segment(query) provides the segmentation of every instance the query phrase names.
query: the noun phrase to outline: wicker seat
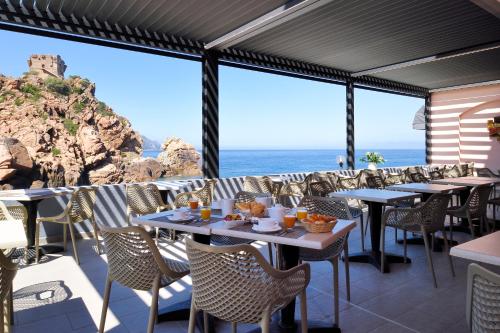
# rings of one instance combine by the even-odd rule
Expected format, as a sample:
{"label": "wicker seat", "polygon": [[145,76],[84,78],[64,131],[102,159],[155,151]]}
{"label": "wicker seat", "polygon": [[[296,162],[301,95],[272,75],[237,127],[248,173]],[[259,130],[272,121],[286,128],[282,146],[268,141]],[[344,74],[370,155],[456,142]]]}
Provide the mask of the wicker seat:
{"label": "wicker seat", "polygon": [[445,250],[449,258],[452,274],[454,276],[453,264],[449,252],[449,246],[444,225],[446,214],[446,210],[451,199],[451,194],[446,194],[438,193],[432,195],[427,201],[413,208],[391,208],[386,210],[383,215],[381,229],[381,267],[382,273],[384,268],[385,236],[385,227],[392,227],[400,229],[404,231],[404,257],[406,260],[407,254],[406,234],[408,230],[413,233],[421,233],[424,240],[426,253],[430,270],[431,270],[435,287],[437,287],[436,278],[431,255],[428,234],[433,234],[438,231],[442,232],[445,245]]}
{"label": "wicker seat", "polygon": [[453,218],[462,219],[466,218],[468,221],[472,238],[475,238],[475,234],[473,220],[479,220],[480,231],[486,227],[486,230],[489,231],[489,224],[487,220],[487,209],[488,199],[493,188],[492,184],[485,186],[478,186],[473,188],[467,200],[463,206],[459,206],[449,207],[447,211],[448,215],[450,215],[450,227],[451,239],[453,240],[452,236],[453,228]]}
{"label": "wicker seat", "polygon": [[152,290],[152,300],[147,331],[148,333],[153,332],[154,325],[157,313],[159,288],[166,286],[189,274],[189,265],[185,263],[165,258],[160,253],[155,243],[146,230],[139,226],[127,226],[129,227],[114,228],[102,227],[101,231],[104,241],[108,262],[108,273],[105,288],[99,332],[104,332],[104,330],[112,283],[115,281],[124,286],[137,290]]}
{"label": "wicker seat", "polygon": [[69,228],[75,260],[79,265],[79,261],[74,230],[74,224],[83,222],[87,220],[91,221],[94,231],[94,235],[96,242],[97,250],[99,254],[101,253],[98,235],[98,227],[95,219],[93,210],[96,198],[96,190],[92,188],[77,188],[71,195],[70,199],[63,212],[59,215],[47,217],[40,217],[36,219],[35,244],[36,261],[38,264],[39,258],[39,233],[41,224],[44,222],[58,223],[63,225],[63,236],[64,250],[66,250],[67,244],[67,228]]}
{"label": "wicker seat", "polygon": [[250,245],[241,245],[222,247],[215,247],[198,243],[190,239],[186,239],[186,251],[190,263],[192,282],[192,299],[188,333],[194,333],[195,327],[196,314],[199,310],[204,312],[205,324],[209,314],[221,319],[232,323],[234,332],[238,323],[260,323],[263,332],[268,333],[272,314],[286,306],[299,295],[301,304],[301,326],[302,332],[307,332],[307,321],[306,288],[310,279],[310,269],[309,264],[302,264],[286,271],[276,270],[268,263],[257,249]]}
{"label": "wicker seat", "polygon": [[466,317],[469,329],[471,333],[498,332],[500,329],[500,275],[490,271],[474,263],[469,265],[468,270],[466,312]]}
{"label": "wicker seat", "polygon": [[177,195],[174,201],[174,205],[176,208],[189,206],[189,200],[194,198],[199,200],[205,206],[210,206],[212,202],[213,198],[214,190],[216,182],[217,184],[217,179],[206,179],[203,187],[189,192],[184,192]]}
{"label": "wicker seat", "polygon": [[5,235],[0,235],[6,237],[7,243],[12,244],[12,248],[10,245],[4,246],[8,248],[2,248],[4,254],[8,257],[22,244],[24,248],[24,257],[26,261],[28,252],[26,235],[28,214],[25,207],[21,205],[11,205],[7,206],[4,202],[0,201],[0,223],[6,222],[10,224],[9,229]]}
{"label": "wicker seat", "polygon": [[[348,240],[349,232],[343,237],[338,239],[328,247],[322,250],[317,250],[301,248],[299,254],[301,261],[327,261],[331,263],[333,267],[333,281],[334,301],[335,313],[334,318],[337,325],[339,324],[339,301],[338,280],[339,282],[338,266],[340,255],[344,252],[344,260],[346,280],[346,290],[347,300],[350,301],[350,282],[348,252]],[[307,208],[308,212],[326,215],[335,216],[340,219],[344,219],[353,220],[349,208],[345,200],[336,198],[324,198],[311,196],[307,196],[302,199],[300,205]]]}
{"label": "wicker seat", "polygon": [[12,295],[13,294],[12,285],[13,280],[17,272],[17,265],[13,263],[0,251],[0,322],[0,332],[10,332],[10,328],[13,308]]}

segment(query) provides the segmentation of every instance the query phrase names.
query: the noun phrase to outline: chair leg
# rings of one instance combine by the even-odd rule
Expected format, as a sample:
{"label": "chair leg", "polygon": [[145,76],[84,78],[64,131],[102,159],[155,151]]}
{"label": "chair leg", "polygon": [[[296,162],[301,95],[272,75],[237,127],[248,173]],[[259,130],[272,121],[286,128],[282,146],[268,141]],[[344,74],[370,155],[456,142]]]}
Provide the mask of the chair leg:
{"label": "chair leg", "polygon": [[38,263],[39,261],[39,240],[40,224],[42,223],[37,221],[36,223],[35,230],[35,262]]}
{"label": "chair leg", "polygon": [[397,245],[398,237],[398,228],[394,228],[395,230],[394,234],[395,236],[395,242]]}
{"label": "chair leg", "polygon": [[344,247],[344,262],[345,268],[346,288],[346,295],[347,301],[351,302],[350,301],[350,280],[349,261],[348,240],[346,240]]}
{"label": "chair leg", "polygon": [[430,251],[430,246],[427,233],[424,228],[422,231],[422,232],[425,245],[425,249],[427,258],[428,260],[429,268],[432,274],[434,283],[434,287],[437,288],[437,283],[434,269],[433,265],[432,258]]}
{"label": "chair leg", "polygon": [[8,332],[8,328],[9,329],[7,321],[5,317],[6,317],[5,310],[6,307],[5,302],[2,302],[1,306],[0,307],[0,325],[1,323],[0,329],[0,333],[3,333]]}
{"label": "chair leg", "polygon": [[448,257],[452,274],[453,277],[455,277],[455,274],[453,262],[452,258],[450,254],[450,246],[447,238],[445,228],[444,230],[444,227],[442,231],[445,248],[446,253]]}
{"label": "chair leg", "polygon": [[403,237],[404,253],[404,263],[407,263],[407,231],[405,230],[403,230]]}
{"label": "chair leg", "polygon": [[468,222],[470,227],[472,239],[475,239],[474,227],[473,222],[469,213],[467,213]]}
{"label": "chair leg", "polygon": [[75,227],[70,223],[69,222],[68,227],[69,229],[72,242],[74,255],[76,262],[78,265],[80,264],[77,249],[76,242],[73,228]]}
{"label": "chair leg", "polygon": [[333,282],[334,304],[334,324],[338,326],[339,318],[339,287],[338,280],[339,276],[338,271],[339,273],[338,262],[338,257],[335,257],[331,262],[333,266]]}
{"label": "chair leg", "polygon": [[233,322],[231,324],[231,332],[233,333],[237,333],[237,323]]}
{"label": "chair leg", "polygon": [[67,224],[63,224],[63,248],[65,253],[67,250],[67,226],[68,228]]}
{"label": "chair leg", "polygon": [[100,244],[98,236],[98,229],[97,224],[94,217],[93,219],[92,217],[92,222],[94,231],[94,235],[96,242],[97,252],[98,250],[98,255],[102,254],[101,253]]}
{"label": "chair leg", "polygon": [[110,295],[112,285],[112,281],[109,277],[109,274],[106,281],[106,282],[104,294],[103,299],[103,304],[100,323],[99,329],[99,333],[103,333],[104,331],[105,324]]}
{"label": "chair leg", "polygon": [[273,265],[273,252],[272,247],[273,247],[272,243],[268,243],[267,246],[268,244],[268,249],[269,261],[271,265],[272,267]]}
{"label": "chair leg", "polygon": [[[361,243],[362,251],[365,251],[365,243],[366,227],[364,227],[364,220],[363,213],[361,213],[360,218],[360,223],[361,239]],[[368,220],[366,223],[367,226],[368,222]]]}
{"label": "chair leg", "polygon": [[197,310],[195,307],[194,302],[194,297],[192,297],[190,312],[188,328],[188,333],[195,333],[196,315],[198,311]]}
{"label": "chair leg", "polygon": [[306,333],[308,330],[307,308],[307,302],[306,289],[304,289],[301,294],[300,297],[301,320],[301,331],[302,333]]}
{"label": "chair leg", "polygon": [[9,326],[15,325],[14,324],[14,315],[13,296],[13,285],[11,284],[10,290],[7,298],[8,302],[8,314]]}
{"label": "chair leg", "polygon": [[271,310],[270,309],[266,309],[265,311],[264,309],[264,313],[262,317],[260,325],[261,327],[261,332],[264,333],[270,333],[271,312]]}
{"label": "chair leg", "polygon": [[453,243],[453,222],[454,224],[453,216],[450,215],[450,226],[449,224],[450,232],[450,241],[452,245]]}
{"label": "chair leg", "polygon": [[154,329],[154,326],[156,322],[158,309],[158,300],[160,284],[160,276],[157,276],[154,281],[153,283],[152,292],[152,298],[150,311],[147,332],[149,333],[153,333]]}

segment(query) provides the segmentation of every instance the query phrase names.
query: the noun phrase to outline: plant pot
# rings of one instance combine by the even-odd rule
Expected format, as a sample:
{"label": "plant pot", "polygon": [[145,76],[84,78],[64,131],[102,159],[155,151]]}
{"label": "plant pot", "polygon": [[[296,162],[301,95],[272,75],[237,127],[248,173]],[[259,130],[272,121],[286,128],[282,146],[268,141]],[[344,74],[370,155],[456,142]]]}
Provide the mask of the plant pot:
{"label": "plant pot", "polygon": [[372,162],[369,162],[368,165],[368,169],[373,170],[377,170],[377,164]]}

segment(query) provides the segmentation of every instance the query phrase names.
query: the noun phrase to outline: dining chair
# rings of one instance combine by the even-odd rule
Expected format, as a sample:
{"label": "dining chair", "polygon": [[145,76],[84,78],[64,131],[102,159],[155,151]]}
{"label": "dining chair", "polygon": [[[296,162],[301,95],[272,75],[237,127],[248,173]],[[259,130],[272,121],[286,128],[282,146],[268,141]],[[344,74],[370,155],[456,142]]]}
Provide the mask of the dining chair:
{"label": "dining chair", "polygon": [[96,190],[93,188],[78,188],[73,191],[69,200],[63,212],[55,216],[41,216],[36,219],[35,240],[35,254],[37,264],[39,261],[39,254],[40,228],[42,223],[46,222],[62,224],[63,226],[63,239],[64,249],[66,252],[67,242],[67,228],[69,229],[73,248],[74,257],[78,265],[80,264],[74,231],[75,224],[83,222],[87,220],[91,221],[94,232],[98,254],[101,254],[98,236],[98,229],[93,210],[96,198]]}
{"label": "dining chair", "polygon": [[447,213],[450,217],[450,238],[453,242],[453,232],[454,218],[461,219],[467,219],[469,224],[472,238],[475,238],[475,234],[473,220],[479,220],[479,230],[481,233],[485,227],[487,232],[489,232],[489,224],[487,220],[487,206],[489,197],[494,187],[493,185],[488,185],[484,186],[477,186],[473,188],[464,205],[462,206],[453,206],[448,208]]}
{"label": "dining chair", "polygon": [[0,201],[0,224],[2,231],[0,235],[0,247],[6,257],[10,257],[18,247],[24,248],[24,260],[27,261],[28,250],[26,233],[28,216],[26,208],[21,205],[7,205],[2,201]]}
{"label": "dining chair", "polygon": [[452,167],[447,167],[446,165],[443,171],[443,177],[446,178],[455,178],[463,176],[460,167],[457,165],[453,165]]}
{"label": "dining chair", "polygon": [[[301,261],[327,261],[331,263],[333,268],[333,274],[334,314],[335,324],[339,326],[339,260],[342,253],[344,254],[344,258],[346,285],[346,292],[347,300],[350,301],[350,277],[348,251],[348,240],[349,232],[344,236],[339,238],[323,250],[319,250],[300,248],[299,253],[299,257]],[[301,206],[307,208],[308,213],[314,213],[324,215],[335,216],[340,219],[352,220],[348,205],[345,199],[335,198],[328,198],[309,196],[305,196],[300,203]]]}
{"label": "dining chair", "polygon": [[482,177],[489,177],[496,178],[500,177],[500,174],[496,174],[488,168],[475,168],[475,169],[477,176]]}
{"label": "dining chair", "polygon": [[279,198],[279,202],[286,206],[290,208],[298,203],[302,197],[309,194],[309,187],[310,183],[317,180],[318,172],[307,174],[302,181],[291,181],[283,185],[280,192]]}
{"label": "dining chair", "polygon": [[308,195],[322,197],[326,197],[331,193],[336,191],[336,188],[332,186],[330,182],[323,180],[319,180],[321,181],[310,182],[309,187]]}
{"label": "dining chair", "polygon": [[491,205],[492,205],[492,222],[493,228],[492,226],[492,231],[495,231],[496,229],[496,213],[497,207],[500,207],[500,197],[496,197],[498,198],[495,198],[488,200],[488,204]]}
{"label": "dining chair", "polygon": [[202,187],[188,192],[183,192],[179,194],[175,197],[174,203],[174,207],[176,208],[189,206],[189,200],[194,198],[200,200],[203,206],[211,206],[213,198],[215,186],[217,182],[217,179],[206,179]]}
{"label": "dining chair", "polygon": [[449,245],[445,230],[445,219],[448,205],[451,199],[451,194],[436,193],[424,202],[412,208],[389,208],[383,214],[381,228],[381,271],[383,272],[384,268],[385,254],[385,231],[386,227],[391,227],[403,230],[404,235],[403,242],[405,263],[407,258],[407,232],[418,233],[422,234],[429,268],[432,274],[434,285],[437,289],[437,283],[431,255],[431,246],[427,235],[434,235],[438,231],[442,231],[445,247],[445,251],[448,257],[452,275],[455,276],[452,260],[449,251]]}
{"label": "dining chair", "polygon": [[10,332],[10,328],[12,316],[13,307],[12,296],[13,295],[12,284],[14,278],[17,272],[17,265],[13,263],[0,251],[0,325],[0,333]]}
{"label": "dining chair", "polygon": [[266,176],[245,176],[243,186],[243,191],[247,192],[274,195],[274,184],[270,177]]}
{"label": "dining chair", "polygon": [[186,239],[186,251],[190,264],[192,283],[192,298],[188,332],[195,333],[196,314],[203,310],[205,332],[207,332],[208,314],[225,321],[230,322],[235,333],[237,323],[259,323],[263,333],[270,333],[271,316],[277,311],[283,308],[300,295],[301,323],[301,332],[307,332],[307,310],[306,289],[310,279],[310,264],[301,264],[291,269],[284,271],[276,269],[270,265],[255,247],[246,244],[230,246],[216,247],[198,243],[190,239]]}
{"label": "dining chair", "polygon": [[156,319],[158,307],[159,288],[167,286],[189,274],[189,264],[166,258],[161,255],[154,241],[146,230],[140,226],[132,226],[113,228],[103,226],[101,230],[108,261],[108,270],[103,299],[102,311],[99,329],[100,333],[104,332],[104,329],[111,291],[112,283],[117,282],[126,287],[136,290],[151,290],[152,298],[147,329],[147,333],[152,333]]}
{"label": "dining chair", "polygon": [[468,326],[470,332],[474,333],[493,332],[498,332],[500,325],[500,275],[493,272],[477,264],[473,263],[468,266],[467,284],[466,305],[466,318]]}

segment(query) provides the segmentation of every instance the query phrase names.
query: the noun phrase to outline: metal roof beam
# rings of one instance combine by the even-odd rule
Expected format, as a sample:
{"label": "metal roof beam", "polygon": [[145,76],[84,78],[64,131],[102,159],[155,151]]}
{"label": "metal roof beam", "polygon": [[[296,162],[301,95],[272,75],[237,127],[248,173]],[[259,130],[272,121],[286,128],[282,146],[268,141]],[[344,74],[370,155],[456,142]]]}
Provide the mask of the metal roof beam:
{"label": "metal roof beam", "polygon": [[204,45],[206,49],[215,49],[222,50],[242,42],[250,38],[270,29],[322,6],[333,1],[334,0],[295,0],[287,3],[264,15],[259,17],[228,33]]}
{"label": "metal roof beam", "polygon": [[359,77],[367,75],[371,75],[388,71],[401,69],[417,65],[453,58],[472,54],[482,52],[488,51],[500,48],[500,41],[490,42],[491,43],[482,44],[466,48],[459,49],[441,53],[434,55],[389,65],[379,67],[357,72],[350,74],[354,77]]}

